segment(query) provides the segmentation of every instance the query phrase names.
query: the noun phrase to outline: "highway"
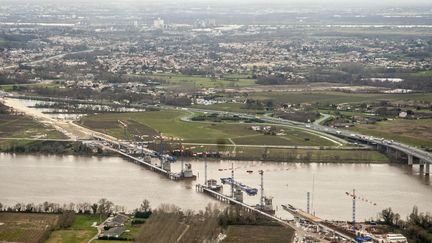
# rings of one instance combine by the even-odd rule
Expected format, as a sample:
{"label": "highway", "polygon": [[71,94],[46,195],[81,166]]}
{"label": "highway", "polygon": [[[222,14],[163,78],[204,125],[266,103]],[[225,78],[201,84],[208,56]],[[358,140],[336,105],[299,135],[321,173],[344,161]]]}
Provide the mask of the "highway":
{"label": "highway", "polygon": [[[162,109],[177,109],[191,112],[216,113],[222,115],[231,115],[249,119],[258,118],[267,123],[272,124],[277,124],[304,130],[306,131],[330,140],[341,145],[342,142],[347,144],[346,139],[349,139],[362,142],[366,144],[378,146],[378,145],[396,150],[419,159],[423,162],[429,165],[432,164],[432,154],[428,152],[409,145],[404,144],[397,142],[360,134],[355,132],[342,130],[320,125],[319,123],[306,123],[265,116],[257,116],[244,113],[204,109],[194,108],[181,108],[169,106],[161,106]],[[6,105],[13,107],[18,110],[45,121],[45,122],[49,121],[53,125],[62,128],[61,130],[70,132],[70,128],[74,126],[73,132],[75,136],[68,136],[74,138],[88,138],[95,132],[77,125],[71,122],[60,122],[46,116],[46,115],[24,106],[18,102],[15,102],[11,99],[4,98]]]}
{"label": "highway", "polygon": [[393,149],[415,157],[425,162],[425,163],[432,164],[432,153],[419,149],[415,147],[397,142],[360,134],[354,132],[337,129],[317,124],[300,122],[287,120],[281,118],[277,118],[265,116],[258,117],[253,115],[243,113],[212,110],[191,108],[187,108],[186,110],[196,112],[200,112],[213,113],[238,116],[242,118],[246,118],[250,119],[254,118],[258,118],[266,122],[274,124],[278,124],[295,127],[300,129],[307,130],[315,132],[319,134],[326,134],[327,136],[331,136],[331,138],[341,138],[350,139],[364,142],[365,143],[373,145],[380,145],[384,147],[388,147]]}
{"label": "highway", "polygon": [[[26,62],[27,64],[36,65],[49,61],[57,59],[61,59],[67,55],[71,54],[88,53],[92,52],[96,50],[103,50],[110,47],[118,45],[116,44],[112,44],[110,45],[93,49],[88,49],[80,51],[71,52],[63,53],[48,57],[44,57],[44,58],[38,60],[34,60],[29,62]],[[18,68],[20,66],[16,64],[15,65],[11,65],[2,67],[0,67],[0,71],[5,70]]]}
{"label": "highway", "polygon": [[[265,116],[257,116],[244,113],[204,109],[194,108],[181,108],[169,106],[161,106],[162,109],[178,109],[193,112],[197,112],[216,113],[222,115],[231,115],[249,119],[258,118],[267,123],[272,124],[277,124],[304,130],[332,141],[340,145],[342,142],[346,144],[346,139],[350,139],[371,145],[378,145],[396,150],[419,159],[423,162],[429,165],[432,164],[432,153],[419,149],[415,147],[397,142],[360,134],[354,132],[323,126],[317,123],[306,123]],[[52,125],[64,128],[61,130],[70,130],[71,126],[75,128],[73,133],[80,133],[68,137],[77,138],[88,138],[94,131],[84,128],[73,123],[65,124],[66,122],[55,121],[40,112],[37,112],[36,118],[43,117],[46,123],[47,119]],[[27,113],[34,117],[35,115],[35,110],[27,107],[23,107],[19,102],[14,102],[10,99],[4,98],[6,104],[20,111]]]}

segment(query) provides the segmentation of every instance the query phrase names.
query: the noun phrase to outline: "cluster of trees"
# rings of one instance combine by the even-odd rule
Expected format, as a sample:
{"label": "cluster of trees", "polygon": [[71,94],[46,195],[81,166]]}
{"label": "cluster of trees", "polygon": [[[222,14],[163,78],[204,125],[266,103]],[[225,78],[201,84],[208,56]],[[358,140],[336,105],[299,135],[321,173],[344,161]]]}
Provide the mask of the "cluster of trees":
{"label": "cluster of trees", "polygon": [[247,212],[236,206],[232,206],[225,209],[218,217],[219,223],[222,227],[225,227],[229,225],[278,225],[277,223],[270,221],[262,216],[254,212]]}
{"label": "cluster of trees", "polygon": [[107,88],[100,91],[95,90],[88,88],[76,88],[60,89],[56,89],[41,87],[36,87],[31,90],[28,90],[28,93],[33,93],[42,96],[48,97],[63,98],[67,97],[67,98],[87,100],[91,99],[92,100],[127,101],[128,104],[135,103],[135,104],[139,103],[154,104],[156,100],[152,96],[138,93],[131,93],[124,89],[118,88],[113,89]]}
{"label": "cluster of trees", "polygon": [[[28,82],[28,78],[24,75],[18,74],[14,74],[0,73],[0,85],[17,84],[29,83]],[[14,85],[15,89],[18,89],[19,87]]]}
{"label": "cluster of trees", "polygon": [[100,214],[106,216],[114,212],[125,212],[125,206],[116,205],[112,202],[102,197],[98,202],[94,203],[84,202],[75,204],[75,203],[62,204],[45,201],[45,202],[37,204],[33,203],[17,203],[14,205],[5,205],[0,202],[0,211],[13,212],[39,213],[52,213],[75,212],[81,214]]}
{"label": "cluster of trees", "polygon": [[[334,69],[330,69],[323,67],[317,67],[309,71],[305,79],[310,82],[334,82],[361,85],[377,86],[395,89],[408,89],[424,91],[432,91],[432,76],[428,75],[415,75],[412,70],[394,69],[367,69],[363,64],[357,63],[343,63]],[[368,78],[400,78],[404,80],[401,82],[378,82],[367,79]]]}
{"label": "cluster of trees", "polygon": [[134,214],[134,218],[132,222],[132,224],[140,224],[145,222],[145,220],[149,218],[152,214],[152,210],[150,206],[150,203],[146,198],[141,204],[139,208],[135,210]]}
{"label": "cluster of trees", "polygon": [[220,117],[217,113],[211,113],[213,114],[205,115],[201,115],[195,116],[190,120],[195,121],[210,121],[214,122],[231,121],[237,122],[242,121],[246,123],[261,123],[265,122],[260,119],[256,118],[242,118],[238,116],[234,115],[234,116],[221,115]]}
{"label": "cluster of trees", "polygon": [[160,102],[163,104],[177,106],[185,107],[186,106],[190,106],[191,104],[191,99],[185,96],[184,96],[165,95],[164,95],[160,97]]}
{"label": "cluster of trees", "polygon": [[284,119],[297,121],[302,122],[313,122],[318,118],[320,117],[320,113],[315,111],[315,112],[300,111],[297,111],[293,112],[281,112],[276,114],[276,116]]}
{"label": "cluster of trees", "polygon": [[105,154],[103,150],[98,147],[96,152],[91,148],[80,142],[66,141],[33,141],[26,143],[12,142],[6,145],[7,146],[0,147],[0,151],[4,152],[13,153],[34,153],[57,154],[95,154],[95,153],[100,155]]}
{"label": "cluster of trees", "polygon": [[245,103],[241,108],[244,109],[263,110],[273,110],[275,106],[273,100],[261,100],[251,99],[247,99]]}
{"label": "cluster of trees", "polygon": [[263,85],[279,85],[298,84],[304,82],[304,79],[300,78],[288,78],[282,75],[275,75],[259,76],[253,75],[252,78],[256,78],[256,84]]}
{"label": "cluster of trees", "polygon": [[413,209],[412,213],[408,216],[406,220],[402,220],[398,213],[393,212],[391,208],[384,209],[380,214],[380,218],[383,222],[391,228],[395,230],[401,231],[406,237],[410,239],[410,242],[427,243],[432,242],[432,215],[423,213],[419,213],[418,208],[415,206]]}

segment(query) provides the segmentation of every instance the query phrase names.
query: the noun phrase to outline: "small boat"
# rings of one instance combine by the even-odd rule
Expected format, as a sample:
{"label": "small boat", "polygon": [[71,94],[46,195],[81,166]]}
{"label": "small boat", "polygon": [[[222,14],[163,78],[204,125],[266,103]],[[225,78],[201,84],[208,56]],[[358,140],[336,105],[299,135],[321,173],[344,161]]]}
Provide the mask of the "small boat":
{"label": "small boat", "polygon": [[253,173],[253,171],[252,170],[248,170],[245,172],[249,173]]}

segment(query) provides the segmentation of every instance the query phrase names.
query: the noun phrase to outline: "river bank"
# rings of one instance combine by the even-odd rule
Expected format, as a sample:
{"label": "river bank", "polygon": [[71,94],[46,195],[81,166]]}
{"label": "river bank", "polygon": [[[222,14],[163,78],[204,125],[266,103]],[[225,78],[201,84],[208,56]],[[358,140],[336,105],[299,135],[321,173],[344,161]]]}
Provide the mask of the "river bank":
{"label": "river bank", "polygon": [[[404,217],[410,213],[414,205],[418,206],[420,211],[428,211],[432,198],[432,183],[430,178],[423,175],[417,170],[398,164],[354,164],[332,163],[297,163],[246,161],[231,161],[211,160],[208,164],[208,178],[217,179],[230,176],[231,163],[234,162],[235,178],[251,187],[259,188],[260,178],[257,170],[264,170],[265,195],[272,196],[277,216],[290,217],[288,213],[281,209],[279,205],[289,203],[297,207],[306,208],[306,192],[313,194],[313,208],[317,215],[326,219],[347,220],[351,218],[351,201],[344,193],[355,188],[359,195],[377,204],[376,206],[360,200],[358,204],[358,220],[364,220],[373,217],[384,208],[391,207]],[[3,203],[9,205],[24,202],[40,203],[47,201],[62,203],[96,201],[102,198],[109,198],[116,204],[123,205],[132,211],[145,198],[151,201],[155,207],[163,203],[172,202],[184,209],[202,210],[209,202],[216,203],[213,199],[195,191],[195,184],[204,182],[204,161],[191,161],[193,172],[197,177],[197,181],[172,181],[143,167],[118,157],[75,156],[12,154],[0,153],[0,198]],[[244,201],[253,206],[259,202],[259,197],[245,195]],[[181,164],[179,160],[171,166],[173,172],[179,172]],[[228,186],[224,186],[223,192],[228,195],[230,191]]]}

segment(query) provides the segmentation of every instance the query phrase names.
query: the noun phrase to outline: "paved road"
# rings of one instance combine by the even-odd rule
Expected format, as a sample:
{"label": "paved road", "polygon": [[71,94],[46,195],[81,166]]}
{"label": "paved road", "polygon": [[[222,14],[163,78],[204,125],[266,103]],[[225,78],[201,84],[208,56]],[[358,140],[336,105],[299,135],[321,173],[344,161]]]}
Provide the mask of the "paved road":
{"label": "paved road", "polygon": [[71,139],[62,139],[44,138],[28,138],[10,137],[0,137],[0,140],[20,140],[37,141],[53,141],[66,142],[75,141],[77,140]]}
{"label": "paved road", "polygon": [[[415,147],[397,142],[385,140],[348,131],[341,130],[316,124],[312,124],[287,120],[279,118],[269,117],[264,116],[258,118],[268,123],[283,125],[300,129],[316,134],[332,141],[338,141],[335,143],[346,143],[346,140],[339,138],[341,137],[359,140],[373,144],[377,144],[395,149],[407,154],[412,155],[428,163],[432,164],[432,154],[423,150],[419,149]],[[51,118],[39,111],[26,107],[20,103],[7,98],[4,98],[6,105],[10,106],[20,111],[28,114],[46,123],[50,124],[73,139],[90,139],[95,132],[89,129],[82,127],[71,122],[60,121]],[[256,116],[248,114],[235,112],[230,112],[192,108],[182,109],[183,110],[197,112],[202,112],[235,115],[244,118],[256,118]],[[162,109],[175,109],[175,107],[163,106]],[[107,135],[99,133],[102,137]],[[111,136],[110,139],[117,140]]]}
{"label": "paved road", "polygon": [[[303,146],[281,145],[267,145],[265,144],[261,145],[239,144],[223,144],[222,146],[229,147],[243,147],[264,148],[271,148],[292,149],[302,149],[323,150],[369,150],[370,148],[365,147],[347,146],[343,147],[335,146]],[[221,145],[222,144],[201,143],[182,143],[183,145],[198,146],[202,145],[207,146],[221,146]]]}
{"label": "paved road", "polygon": [[[432,153],[425,151],[409,145],[403,144],[398,142],[390,141],[383,139],[343,130],[341,130],[316,124],[312,124],[294,121],[287,120],[280,118],[268,117],[264,116],[259,118],[264,121],[275,124],[281,124],[298,128],[310,131],[316,132],[323,135],[324,134],[333,138],[341,139],[337,137],[341,137],[348,138],[363,141],[372,144],[378,144],[383,146],[392,148],[400,151],[404,153],[412,155],[428,163],[432,164]],[[254,116],[249,114],[211,110],[202,109],[188,108],[189,111],[202,112],[223,114],[236,115],[240,117],[247,118],[257,118]]]}
{"label": "paved road", "polygon": [[320,113],[322,117],[321,117],[313,122],[313,124],[318,125],[319,125],[324,121],[330,118],[331,116],[332,118],[332,116],[328,114]]}
{"label": "paved road", "polygon": [[[103,50],[110,47],[115,46],[116,46],[116,44],[112,44],[107,46],[97,48],[95,49],[89,49],[80,51],[64,53],[55,55],[54,56],[46,57],[43,58],[38,60],[34,60],[26,63],[29,63],[27,64],[35,65],[49,61],[57,59],[61,59],[65,56],[71,54],[88,53],[92,52],[96,50]],[[15,65],[11,65],[3,67],[0,67],[0,70],[5,70],[17,68],[20,66],[16,64]]]}

